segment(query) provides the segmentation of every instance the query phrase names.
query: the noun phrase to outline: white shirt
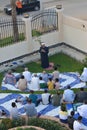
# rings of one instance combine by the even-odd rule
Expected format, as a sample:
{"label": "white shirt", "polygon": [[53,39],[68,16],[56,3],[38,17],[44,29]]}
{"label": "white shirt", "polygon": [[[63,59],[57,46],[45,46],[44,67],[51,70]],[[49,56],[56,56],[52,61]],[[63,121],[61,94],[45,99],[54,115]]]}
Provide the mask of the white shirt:
{"label": "white shirt", "polygon": [[73,130],[87,130],[87,127],[85,126],[81,123],[77,121],[74,121],[73,126]]}
{"label": "white shirt", "polygon": [[67,120],[68,116],[68,112],[66,111],[61,111],[60,109],[59,114],[59,119],[66,120]]}
{"label": "white shirt", "polygon": [[27,81],[28,82],[30,82],[32,77],[31,73],[28,71],[24,71],[23,74],[25,78]]}
{"label": "white shirt", "polygon": [[87,118],[87,104],[84,104],[80,106],[77,108],[77,111],[82,117]]}
{"label": "white shirt", "polygon": [[53,73],[53,80],[56,80],[54,79],[59,78],[59,71],[55,70]]}
{"label": "white shirt", "polygon": [[39,82],[39,78],[37,77],[32,77],[31,84],[31,89],[34,90],[39,90],[40,89]]}
{"label": "white shirt", "polygon": [[43,93],[42,96],[42,103],[45,105],[49,104],[49,98],[50,94],[48,93]]}
{"label": "white shirt", "polygon": [[16,119],[20,117],[20,113],[18,111],[17,107],[13,107],[15,108],[12,108],[10,112],[10,116],[12,119]]}
{"label": "white shirt", "polygon": [[85,82],[87,81],[87,68],[85,66],[83,70],[83,71],[80,77],[81,80]]}
{"label": "white shirt", "polygon": [[63,99],[67,102],[73,102],[75,97],[75,95],[73,91],[74,90],[68,89],[66,89],[63,94]]}

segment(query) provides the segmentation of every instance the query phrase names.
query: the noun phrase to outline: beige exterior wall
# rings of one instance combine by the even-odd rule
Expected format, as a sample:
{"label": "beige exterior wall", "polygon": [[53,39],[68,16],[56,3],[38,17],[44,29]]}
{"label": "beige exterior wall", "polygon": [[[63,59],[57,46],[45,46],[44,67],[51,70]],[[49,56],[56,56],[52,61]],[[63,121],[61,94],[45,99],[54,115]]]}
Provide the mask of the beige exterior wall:
{"label": "beige exterior wall", "polygon": [[59,43],[59,32],[57,31],[53,31],[55,32],[48,33],[43,35],[38,38],[34,37],[33,40],[33,42],[32,43],[34,48],[33,49],[34,51],[39,49],[40,47],[40,43],[38,41],[39,38],[41,41],[41,42],[45,42],[47,46],[55,45],[55,44]]}
{"label": "beige exterior wall", "polygon": [[[57,9],[58,15],[58,31],[54,31],[43,35],[39,37],[39,40],[40,38],[41,42],[45,42],[47,45],[48,46],[54,45],[62,42],[66,43],[71,46],[76,48],[86,53],[87,53],[87,22],[82,20],[78,19],[68,16],[63,15],[63,9],[59,9],[58,11]],[[36,37],[32,37],[31,32],[31,18],[23,18],[24,22],[25,20],[26,30],[26,41],[11,45],[6,47],[0,48],[0,62],[2,62],[18,57],[23,55],[28,54],[39,49],[40,45],[37,38]],[[64,50],[63,47],[62,50],[63,52],[63,49],[66,54],[68,52],[69,55],[73,56],[77,55],[74,53],[77,52],[72,50],[66,49],[68,48],[64,46]],[[57,50],[59,49],[57,48],[56,52],[60,50],[61,50],[61,49]],[[80,59],[80,57],[77,56],[77,59]],[[83,55],[82,58],[84,57]],[[77,54],[78,56],[78,53]]]}
{"label": "beige exterior wall", "polygon": [[12,45],[6,47],[0,48],[0,62],[2,62],[15,58],[25,54],[29,53],[28,44],[28,43],[24,41],[24,42],[19,43]]}
{"label": "beige exterior wall", "polygon": [[64,42],[76,48],[81,50],[82,51],[87,53],[87,22],[85,21],[74,18],[68,16],[64,16],[63,19],[63,42]]}

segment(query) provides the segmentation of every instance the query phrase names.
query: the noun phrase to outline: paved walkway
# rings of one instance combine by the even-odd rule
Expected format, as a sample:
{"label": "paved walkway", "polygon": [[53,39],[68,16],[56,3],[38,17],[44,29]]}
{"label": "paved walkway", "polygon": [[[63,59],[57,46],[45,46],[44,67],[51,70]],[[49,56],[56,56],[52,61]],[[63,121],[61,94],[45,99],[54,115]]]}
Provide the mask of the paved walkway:
{"label": "paved walkway", "polygon": [[87,18],[87,0],[52,0],[49,2],[45,2],[44,5],[46,7],[54,6],[60,4],[62,4],[62,6],[64,9],[64,14],[79,18],[84,19],[86,20]]}
{"label": "paved walkway", "polygon": [[[46,8],[58,5],[58,4],[62,4],[62,6],[64,9],[64,14],[68,15],[82,19],[87,20],[87,0],[39,0],[43,2],[42,3],[43,8]],[[5,0],[7,1],[0,0],[0,11],[3,11],[3,9],[5,5],[10,3],[10,0]],[[4,13],[0,13],[0,16],[4,15],[2,14]]]}

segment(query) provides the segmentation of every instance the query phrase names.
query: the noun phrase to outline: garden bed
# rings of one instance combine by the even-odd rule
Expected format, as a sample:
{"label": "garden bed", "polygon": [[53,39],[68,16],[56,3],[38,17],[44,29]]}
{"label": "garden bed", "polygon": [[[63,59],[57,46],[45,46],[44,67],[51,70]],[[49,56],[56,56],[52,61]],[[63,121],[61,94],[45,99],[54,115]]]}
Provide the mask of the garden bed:
{"label": "garden bed", "polygon": [[[17,127],[9,129],[10,130],[28,130],[28,129],[31,130],[46,130],[40,127],[32,126],[20,126],[22,127]],[[31,129],[29,129],[29,128],[30,128]]]}
{"label": "garden bed", "polygon": [[39,118],[29,118],[29,120],[27,126],[26,125],[26,124],[24,119],[16,120],[12,120],[8,118],[2,119],[2,122],[0,124],[0,129],[3,130],[29,130],[27,129],[32,130],[70,130],[67,124],[61,123],[58,118],[54,117],[46,116],[42,116]]}

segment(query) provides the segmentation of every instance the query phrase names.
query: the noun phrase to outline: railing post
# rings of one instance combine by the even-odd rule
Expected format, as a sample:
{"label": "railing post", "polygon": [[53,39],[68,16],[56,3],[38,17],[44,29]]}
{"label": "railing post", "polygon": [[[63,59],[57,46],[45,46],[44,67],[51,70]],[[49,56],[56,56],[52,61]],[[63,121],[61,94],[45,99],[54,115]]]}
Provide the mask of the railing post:
{"label": "railing post", "polygon": [[43,8],[43,4],[42,0],[40,2],[40,9],[42,12]]}
{"label": "railing post", "polygon": [[32,17],[27,17],[29,18],[26,17],[22,19],[24,20],[22,21],[25,21],[25,29],[26,27],[25,31],[25,35],[27,43],[29,50],[29,52],[32,52],[33,50],[32,37],[32,32],[31,25],[31,21]]}
{"label": "railing post", "polygon": [[57,4],[56,9],[58,16],[58,27],[59,37],[59,41],[60,43],[63,42],[63,10],[62,5],[58,5]]}

